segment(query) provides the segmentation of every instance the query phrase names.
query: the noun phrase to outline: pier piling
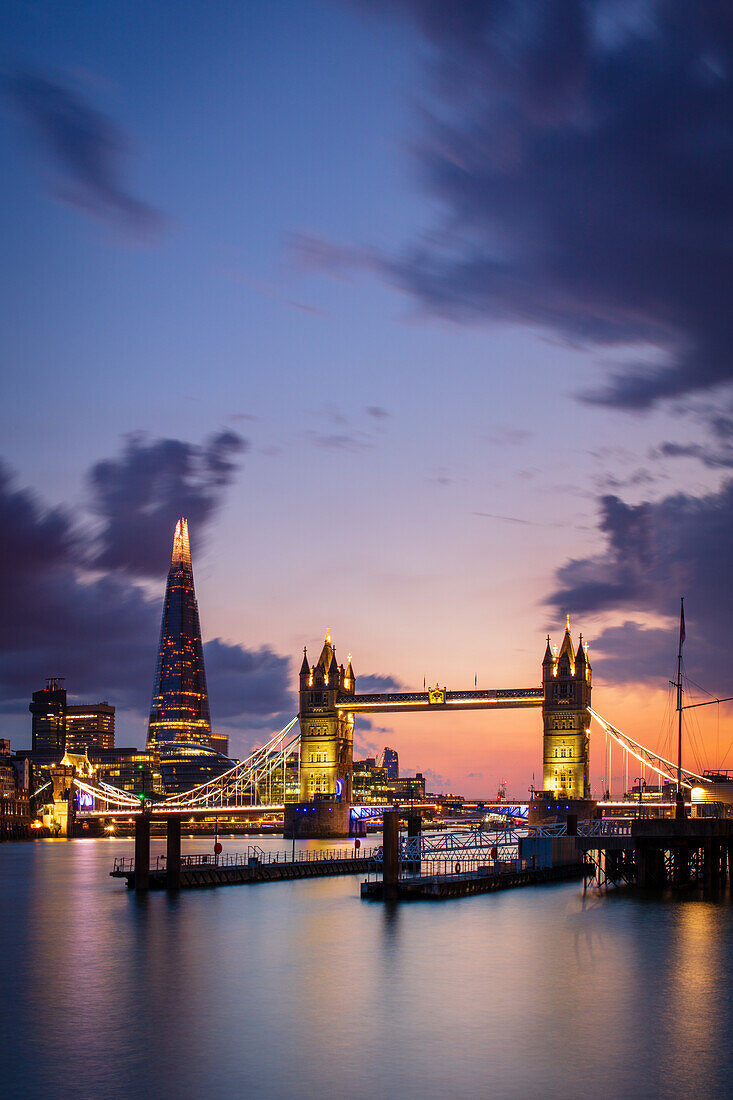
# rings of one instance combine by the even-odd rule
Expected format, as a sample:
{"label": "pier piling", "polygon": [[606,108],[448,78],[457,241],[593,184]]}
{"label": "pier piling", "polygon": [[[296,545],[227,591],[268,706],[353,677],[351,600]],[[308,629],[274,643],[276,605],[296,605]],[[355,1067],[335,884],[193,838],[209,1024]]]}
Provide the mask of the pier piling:
{"label": "pier piling", "polygon": [[385,900],[393,900],[397,895],[397,888],[399,873],[399,813],[395,811],[385,811],[383,818],[383,896]]}
{"label": "pier piling", "polygon": [[135,891],[142,892],[149,890],[150,844],[150,819],[149,815],[142,813],[135,818]]}
{"label": "pier piling", "polygon": [[168,890],[179,890],[181,878],[181,820],[179,816],[170,816],[167,820],[166,872],[166,886]]}

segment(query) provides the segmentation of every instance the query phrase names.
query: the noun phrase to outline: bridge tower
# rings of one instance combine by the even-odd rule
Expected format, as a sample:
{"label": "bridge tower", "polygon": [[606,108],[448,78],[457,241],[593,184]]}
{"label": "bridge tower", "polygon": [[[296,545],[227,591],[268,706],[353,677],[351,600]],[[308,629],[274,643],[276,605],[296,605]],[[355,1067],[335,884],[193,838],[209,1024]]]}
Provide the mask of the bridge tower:
{"label": "bridge tower", "polygon": [[312,836],[346,836],[349,830],[349,812],[352,793],[354,715],[348,708],[348,700],[355,692],[355,679],[350,657],[346,668],[337,662],[335,649],[328,631],[316,665],[310,665],[305,650],[299,676],[300,767],[300,802],[285,808],[285,835],[301,837]]}
{"label": "bridge tower", "polygon": [[544,695],[543,702],[543,784],[545,795],[559,799],[585,800],[590,798],[589,768],[590,718],[587,708],[591,705],[591,667],[581,633],[577,652],[574,649],[568,616],[563,640],[559,650],[551,645],[549,634],[542,666]]}

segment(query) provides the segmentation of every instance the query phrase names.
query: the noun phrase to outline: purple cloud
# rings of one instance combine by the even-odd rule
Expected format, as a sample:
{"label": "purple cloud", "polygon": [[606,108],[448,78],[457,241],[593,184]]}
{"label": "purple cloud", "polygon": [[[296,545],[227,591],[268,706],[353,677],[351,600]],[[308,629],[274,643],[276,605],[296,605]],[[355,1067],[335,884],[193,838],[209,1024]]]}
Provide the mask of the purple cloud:
{"label": "purple cloud", "polygon": [[159,577],[165,573],[169,561],[171,534],[177,519],[183,515],[189,518],[193,542],[200,540],[237,468],[237,458],[247,450],[248,442],[230,429],[216,434],[199,446],[176,439],[149,440],[142,434],[130,435],[121,457],[100,461],[93,466],[88,475],[92,510],[102,523],[94,545],[92,563],[95,568],[120,570],[139,577]]}
{"label": "purple cloud", "polygon": [[[578,616],[618,611],[632,616],[622,626],[606,629],[593,643],[593,651],[603,657],[596,667],[605,679],[652,680],[664,686],[673,667],[677,644],[676,625],[680,595],[686,596],[688,637],[684,653],[695,678],[714,693],[733,694],[729,655],[733,639],[733,576],[729,565],[733,556],[733,481],[727,482],[720,491],[698,498],[682,493],[630,506],[614,495],[601,498],[600,529],[606,544],[599,554],[566,562],[557,572],[557,587],[548,600],[561,615],[568,611]],[[667,630],[638,623],[637,616],[665,617],[670,624]]]}
{"label": "purple cloud", "polygon": [[551,5],[542,0],[468,0],[459,4],[430,0],[380,0],[366,9],[397,15],[413,23],[428,46],[422,133],[414,148],[423,186],[444,210],[441,222],[396,255],[375,257],[373,251],[328,245],[316,238],[299,241],[300,254],[311,267],[334,271],[356,264],[381,270],[382,275],[415,296],[428,312],[460,321],[514,322],[552,330],[569,341],[633,349],[637,360],[611,375],[607,385],[584,396],[584,400],[640,410],[664,399],[733,380],[733,318],[726,299],[733,272],[733,191],[728,184],[733,168],[733,8],[710,0],[692,4],[671,0],[626,5],[580,0]]}
{"label": "purple cloud", "polygon": [[5,79],[6,98],[29,126],[47,157],[61,173],[65,180],[62,197],[73,205],[106,221],[142,236],[157,232],[164,226],[162,214],[128,192],[122,181],[121,164],[129,143],[115,123],[83,100],[77,93],[55,81],[41,75],[25,72]]}

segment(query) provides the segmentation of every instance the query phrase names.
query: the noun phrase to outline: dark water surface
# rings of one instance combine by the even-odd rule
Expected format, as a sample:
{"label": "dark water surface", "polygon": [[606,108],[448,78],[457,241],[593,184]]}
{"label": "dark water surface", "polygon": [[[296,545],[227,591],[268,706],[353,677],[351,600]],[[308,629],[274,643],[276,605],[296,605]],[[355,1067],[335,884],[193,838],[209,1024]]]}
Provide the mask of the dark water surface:
{"label": "dark water surface", "polygon": [[[727,894],[723,901],[657,902],[624,896],[584,897],[578,884],[529,888],[441,903],[412,903],[393,908],[360,901],[356,876],[187,892],[174,899],[158,892],[139,899],[107,875],[114,855],[132,853],[127,841],[84,840],[9,844],[0,847],[1,990],[0,1095],[15,1098],[260,1098],[502,1097],[733,1096],[733,912]],[[225,841],[225,851],[246,850],[247,841]],[[187,850],[208,851],[211,841],[198,839]],[[282,849],[282,839],[257,842]]]}

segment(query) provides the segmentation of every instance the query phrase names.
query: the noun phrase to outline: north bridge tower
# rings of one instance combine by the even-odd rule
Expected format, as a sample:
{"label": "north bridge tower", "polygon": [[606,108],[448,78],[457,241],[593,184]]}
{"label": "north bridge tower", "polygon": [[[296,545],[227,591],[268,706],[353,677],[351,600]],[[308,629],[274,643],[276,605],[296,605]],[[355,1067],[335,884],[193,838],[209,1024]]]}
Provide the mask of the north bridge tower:
{"label": "north bridge tower", "polygon": [[543,694],[543,785],[546,796],[549,792],[558,799],[586,799],[590,797],[589,769],[590,716],[592,672],[587,649],[581,634],[577,650],[574,649],[568,616],[565,632],[559,650],[552,646],[549,634],[542,666]]}
{"label": "north bridge tower", "polygon": [[354,713],[349,708],[349,702],[355,691],[355,678],[350,656],[346,667],[338,662],[331,636],[327,631],[319,660],[310,666],[305,649],[299,675],[300,770],[300,803],[285,808],[285,835],[308,836],[348,836],[352,786]]}

